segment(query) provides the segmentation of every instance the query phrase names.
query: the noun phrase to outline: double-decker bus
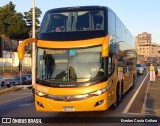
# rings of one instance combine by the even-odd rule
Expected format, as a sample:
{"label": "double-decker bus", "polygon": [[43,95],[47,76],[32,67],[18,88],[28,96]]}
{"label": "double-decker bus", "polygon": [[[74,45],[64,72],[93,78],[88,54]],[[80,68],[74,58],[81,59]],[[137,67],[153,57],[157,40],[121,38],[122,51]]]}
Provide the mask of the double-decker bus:
{"label": "double-decker bus", "polygon": [[124,94],[129,88],[133,87],[136,79],[136,60],[135,43],[134,38],[116,15],[110,8],[102,6],[85,6],[81,7],[73,7],[53,9],[46,12],[43,18],[40,28],[38,38],[32,38],[22,41],[18,48],[19,60],[23,59],[25,45],[36,41],[36,73],[35,77],[36,81],[34,85],[35,94],[35,105],[37,111],[62,112],[75,111],[98,111],[107,110],[112,104],[115,108],[119,104]]}

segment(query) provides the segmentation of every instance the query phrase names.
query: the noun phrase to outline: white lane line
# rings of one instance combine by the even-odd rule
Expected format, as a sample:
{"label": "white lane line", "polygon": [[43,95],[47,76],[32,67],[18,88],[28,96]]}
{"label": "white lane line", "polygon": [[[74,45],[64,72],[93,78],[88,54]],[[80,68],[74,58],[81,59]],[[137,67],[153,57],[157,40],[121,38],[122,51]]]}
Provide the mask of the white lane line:
{"label": "white lane line", "polygon": [[33,105],[35,103],[28,103],[24,104],[18,106],[20,107],[25,107]]}
{"label": "white lane line", "polygon": [[33,95],[26,95],[28,96],[21,97],[14,99],[3,102],[0,102],[0,105],[6,103],[18,100],[19,99],[25,98]]}
{"label": "white lane line", "polygon": [[16,94],[6,94],[9,95],[22,95],[33,94],[31,93],[16,93],[18,94],[14,93]]}
{"label": "white lane line", "polygon": [[142,82],[139,87],[130,101],[124,110],[123,113],[127,113],[131,106],[134,100],[139,92],[141,88],[144,83],[144,82],[146,79],[149,73],[147,69],[147,74],[143,81]]}

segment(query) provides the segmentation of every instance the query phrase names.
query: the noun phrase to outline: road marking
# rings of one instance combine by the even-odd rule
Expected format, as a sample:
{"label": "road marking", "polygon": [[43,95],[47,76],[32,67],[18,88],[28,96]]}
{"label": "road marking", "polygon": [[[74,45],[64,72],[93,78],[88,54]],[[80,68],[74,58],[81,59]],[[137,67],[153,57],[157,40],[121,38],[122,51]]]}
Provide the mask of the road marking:
{"label": "road marking", "polygon": [[35,103],[28,103],[24,104],[18,106],[20,107],[25,107],[33,105]]}
{"label": "road marking", "polygon": [[144,116],[146,114],[142,113],[124,113],[130,115],[131,115]]}
{"label": "road marking", "polygon": [[9,95],[22,95],[33,94],[31,93],[16,93],[18,94],[14,93],[12,94],[6,94]]}
{"label": "road marking", "polygon": [[126,113],[124,114],[131,115],[144,116],[158,116],[159,118],[159,115],[155,114],[143,113]]}
{"label": "road marking", "polygon": [[127,113],[131,106],[134,100],[139,92],[141,88],[144,83],[144,81],[145,81],[147,77],[149,72],[148,71],[147,69],[147,74],[143,81],[142,82],[139,87],[130,101],[127,106],[124,110],[123,113]]}
{"label": "road marking", "polygon": [[5,101],[6,102],[1,102],[0,105],[6,103],[14,101],[20,99],[31,96],[33,95],[28,95],[23,97],[22,97],[11,100]]}

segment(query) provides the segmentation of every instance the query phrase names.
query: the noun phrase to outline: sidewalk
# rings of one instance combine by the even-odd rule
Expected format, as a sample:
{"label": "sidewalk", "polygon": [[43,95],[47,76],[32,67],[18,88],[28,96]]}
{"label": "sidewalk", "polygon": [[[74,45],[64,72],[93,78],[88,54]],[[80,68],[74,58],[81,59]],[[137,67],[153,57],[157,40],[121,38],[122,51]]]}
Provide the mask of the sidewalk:
{"label": "sidewalk", "polygon": [[0,91],[0,95],[3,94],[8,93],[12,91],[17,91],[21,90],[32,89],[32,85],[16,85],[18,86],[13,86],[9,88],[1,88]]}
{"label": "sidewalk", "polygon": [[160,77],[156,77],[156,78],[155,82],[152,82],[148,81],[148,85],[145,99],[144,104],[142,109],[142,113],[147,114],[155,114],[159,116],[160,116]]}

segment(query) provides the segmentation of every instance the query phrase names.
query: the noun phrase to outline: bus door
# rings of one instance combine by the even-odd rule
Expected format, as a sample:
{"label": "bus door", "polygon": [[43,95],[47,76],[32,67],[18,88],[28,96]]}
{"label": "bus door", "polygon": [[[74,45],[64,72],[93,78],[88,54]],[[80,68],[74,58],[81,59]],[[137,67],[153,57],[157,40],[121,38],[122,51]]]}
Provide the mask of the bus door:
{"label": "bus door", "polygon": [[124,89],[123,90],[124,92],[127,91],[131,84],[132,80],[132,72],[129,64],[127,62],[128,60],[125,56],[123,63],[123,68],[124,82]]}
{"label": "bus door", "polygon": [[109,96],[107,97],[111,100],[107,100],[110,101],[109,104],[113,102],[115,97],[115,86],[117,78],[116,79],[115,68],[115,54],[110,52],[109,54],[108,63],[108,72],[109,80],[108,81],[109,85],[111,85],[109,90],[108,93]]}

